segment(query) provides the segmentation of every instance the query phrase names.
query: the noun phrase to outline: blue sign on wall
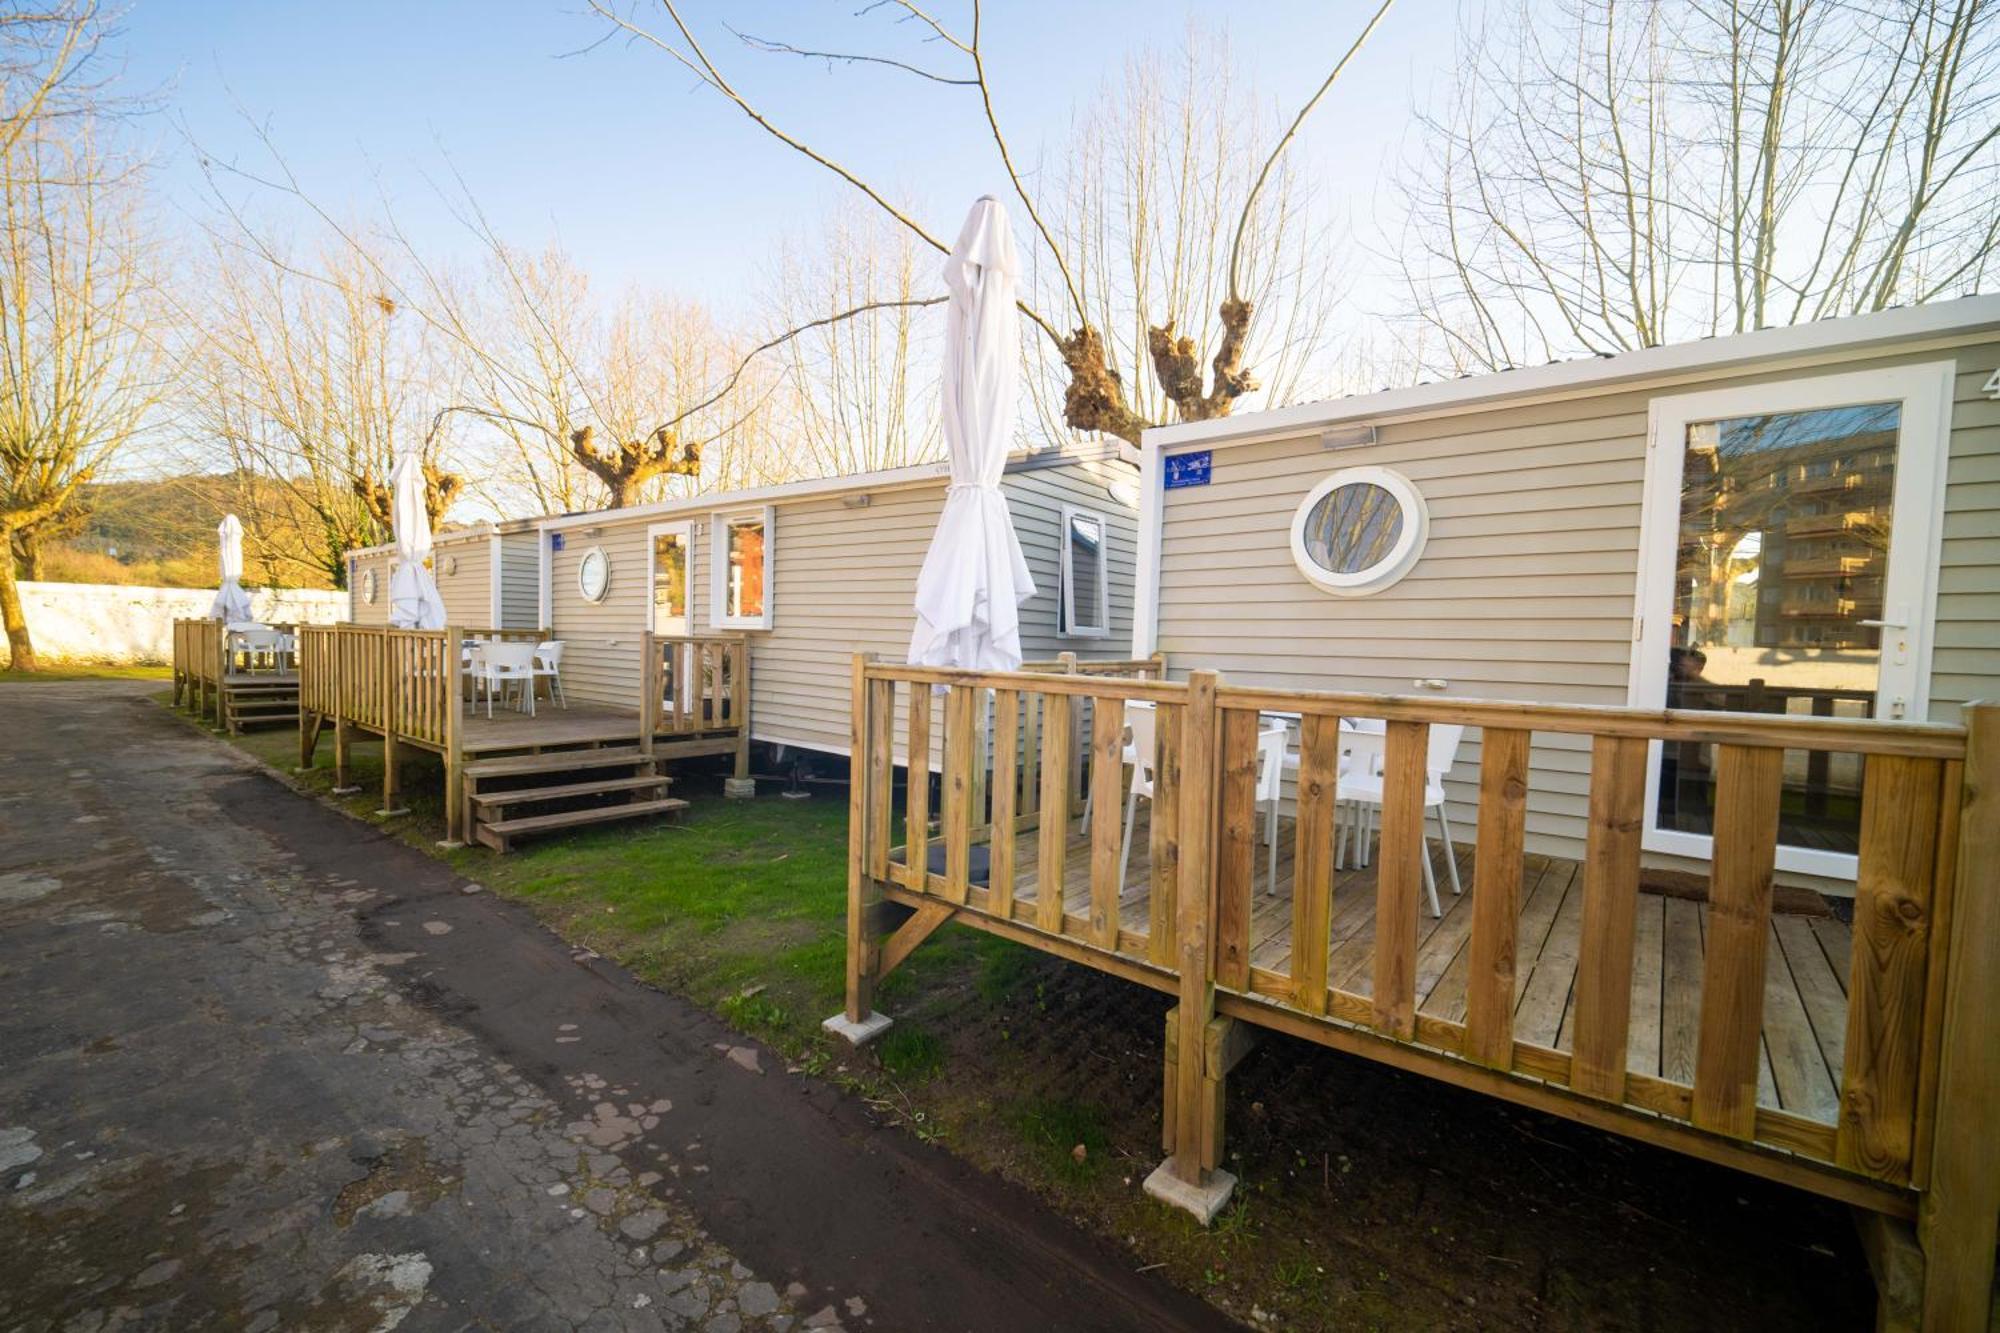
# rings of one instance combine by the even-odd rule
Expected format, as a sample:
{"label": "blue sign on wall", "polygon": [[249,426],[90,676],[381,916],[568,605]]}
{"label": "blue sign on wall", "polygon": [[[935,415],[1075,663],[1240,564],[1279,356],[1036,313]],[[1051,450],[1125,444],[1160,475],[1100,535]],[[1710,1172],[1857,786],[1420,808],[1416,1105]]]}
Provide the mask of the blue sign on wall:
{"label": "blue sign on wall", "polygon": [[549,533],[550,547],[551,551],[561,551],[565,548],[564,534],[558,531]]}
{"label": "blue sign on wall", "polygon": [[1164,488],[1169,489],[1208,485],[1211,479],[1212,451],[1203,451],[1169,455],[1164,458]]}

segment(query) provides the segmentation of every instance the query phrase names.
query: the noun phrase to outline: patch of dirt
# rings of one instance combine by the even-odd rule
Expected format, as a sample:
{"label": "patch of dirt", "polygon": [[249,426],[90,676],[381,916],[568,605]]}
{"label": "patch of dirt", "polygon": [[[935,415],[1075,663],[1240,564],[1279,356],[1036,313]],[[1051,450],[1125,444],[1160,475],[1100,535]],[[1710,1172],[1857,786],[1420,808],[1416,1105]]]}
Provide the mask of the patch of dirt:
{"label": "patch of dirt", "polygon": [[898,1022],[920,1024],[947,1045],[942,1075],[908,1092],[955,1151],[1027,1184],[1084,1224],[1127,1241],[1140,1264],[1162,1264],[1175,1280],[1256,1326],[1291,1328],[1653,1328],[1864,1329],[1872,1323],[1874,1293],[1843,1209],[1808,1195],[1273,1033],[1231,1075],[1226,1112],[1228,1168],[1240,1177],[1236,1199],[1209,1233],[1145,1200],[1139,1184],[1161,1159],[1159,1115],[1166,997],[1038,954],[1028,960],[987,958],[1011,974],[1002,995],[970,976],[899,998]]}

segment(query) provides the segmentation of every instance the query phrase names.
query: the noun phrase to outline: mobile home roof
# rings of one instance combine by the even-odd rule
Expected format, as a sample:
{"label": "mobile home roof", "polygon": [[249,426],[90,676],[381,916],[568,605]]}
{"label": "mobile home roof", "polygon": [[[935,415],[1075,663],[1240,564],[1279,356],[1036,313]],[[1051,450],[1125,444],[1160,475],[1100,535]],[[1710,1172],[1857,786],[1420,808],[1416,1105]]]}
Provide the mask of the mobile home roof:
{"label": "mobile home roof", "polygon": [[1873,347],[1955,337],[2000,327],[2000,295],[1979,295],[1846,317],[1519,369],[1513,369],[1198,422],[1174,424],[1147,430],[1144,437],[1148,451],[1227,445],[1301,434],[1346,423],[1436,414],[1501,400],[1586,394],[1632,382],[1740,369],[1764,363],[1856,352]]}

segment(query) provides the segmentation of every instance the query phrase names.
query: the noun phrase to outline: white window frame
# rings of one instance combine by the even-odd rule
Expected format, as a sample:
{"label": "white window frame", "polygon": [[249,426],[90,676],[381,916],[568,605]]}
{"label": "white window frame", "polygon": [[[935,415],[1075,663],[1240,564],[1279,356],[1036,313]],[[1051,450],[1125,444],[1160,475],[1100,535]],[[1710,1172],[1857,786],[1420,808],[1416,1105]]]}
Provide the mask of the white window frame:
{"label": "white window frame", "polygon": [[[709,625],[716,629],[768,630],[773,622],[774,597],[775,511],[771,504],[711,512],[710,516]],[[757,616],[731,616],[726,613],[726,582],[728,574],[728,537],[731,523],[747,519],[760,520],[764,528],[763,569],[764,600],[761,614]]]}
{"label": "white window frame", "polygon": [[[1658,397],[1651,399],[1628,701],[1634,707],[1664,706],[1670,652],[1675,551],[1678,539],[1687,428],[1689,423],[1763,414],[1813,411],[1869,403],[1900,403],[1899,435],[1892,510],[1895,532],[1884,587],[1884,618],[1904,622],[1908,659],[1891,667],[1888,635],[1874,716],[1892,716],[1897,677],[1908,682],[1900,693],[1903,717],[1922,721],[1927,715],[1955,364],[1947,361],[1793,379]],[[1704,860],[1712,858],[1713,837],[1657,827],[1661,741],[1649,743],[1643,849]],[[1850,882],[1858,875],[1856,855],[1778,844],[1777,869]]]}
{"label": "white window frame", "polygon": [[[601,545],[594,544],[579,554],[576,572],[577,590],[581,599],[588,605],[601,605],[609,598],[613,582],[613,570],[610,558]],[[605,574],[604,586],[597,596],[591,596],[584,582],[584,571],[594,555],[603,562]]]}
{"label": "white window frame", "polygon": [[655,618],[655,600],[659,570],[657,560],[657,539],[662,535],[670,534],[680,538],[686,553],[686,565],[683,571],[685,585],[683,591],[686,607],[685,618],[691,633],[697,623],[694,602],[696,572],[694,568],[695,552],[695,524],[691,521],[681,520],[648,525],[646,533],[648,575],[644,603],[644,630],[656,633]]}
{"label": "white window frame", "polygon": [[[1061,507],[1061,523],[1059,531],[1059,581],[1058,632],[1060,637],[1090,639],[1109,638],[1111,630],[1111,615],[1109,574],[1111,533],[1108,519],[1103,512],[1081,506],[1066,504]],[[1095,626],[1077,626],[1075,611],[1075,575],[1070,533],[1072,521],[1075,517],[1095,521],[1100,535],[1100,556],[1098,564],[1098,604],[1103,617],[1103,624]]]}
{"label": "white window frame", "polygon": [[[1427,542],[1429,521],[1427,506],[1418,488],[1405,475],[1388,468],[1371,465],[1340,469],[1325,478],[1306,495],[1295,511],[1290,530],[1291,555],[1300,572],[1317,588],[1339,596],[1364,596],[1385,590],[1401,580],[1415,567]],[[1321,500],[1336,490],[1351,485],[1371,485],[1388,493],[1402,511],[1402,526],[1395,544],[1384,558],[1365,569],[1348,574],[1330,570],[1314,560],[1306,544],[1306,528],[1311,513]]]}

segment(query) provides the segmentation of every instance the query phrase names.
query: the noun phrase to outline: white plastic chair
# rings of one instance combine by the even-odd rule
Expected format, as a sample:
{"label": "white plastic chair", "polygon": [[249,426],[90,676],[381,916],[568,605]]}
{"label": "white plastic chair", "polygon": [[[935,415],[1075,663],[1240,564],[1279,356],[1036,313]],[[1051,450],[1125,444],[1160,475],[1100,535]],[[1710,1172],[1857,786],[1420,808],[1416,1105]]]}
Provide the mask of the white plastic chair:
{"label": "white plastic chair", "polygon": [[1126,759],[1133,771],[1125,806],[1119,882],[1122,891],[1129,862],[1136,803],[1142,797],[1151,802],[1154,792],[1154,768],[1157,758],[1155,709],[1149,707],[1128,707],[1126,711],[1126,732],[1128,740],[1125,750]]}
{"label": "white plastic chair", "polygon": [[[551,694],[563,709],[567,708],[566,698],[563,694],[560,677],[560,666],[564,645],[561,640],[549,640],[536,645],[531,669],[533,680],[548,679],[550,686]],[[530,689],[535,688],[531,679]]]}
{"label": "white plastic chair", "polygon": [[252,671],[258,669],[259,659],[268,659],[272,670],[278,670],[281,657],[286,650],[287,636],[280,631],[260,626],[231,631],[232,656],[239,654],[246,658],[245,669]]}
{"label": "white plastic chair", "polygon": [[1275,894],[1277,890],[1277,857],[1279,842],[1279,813],[1283,795],[1283,778],[1289,743],[1289,729],[1280,725],[1260,731],[1258,738],[1258,765],[1256,791],[1256,802],[1264,808],[1267,849],[1267,894]]}
{"label": "white plastic chair", "polygon": [[[1384,732],[1355,730],[1341,732],[1342,762],[1336,789],[1338,798],[1349,805],[1352,814],[1337,838],[1344,845],[1351,836],[1362,866],[1368,864],[1368,844],[1371,830],[1383,801],[1386,741]],[[1454,895],[1462,892],[1448,820],[1442,783],[1454,762],[1464,729],[1461,725],[1433,725],[1429,728],[1424,799],[1424,810],[1434,812],[1447,857],[1446,864]],[[1426,833],[1420,859],[1428,904],[1434,918],[1442,916]],[[1337,849],[1337,864],[1345,862],[1344,850]]]}
{"label": "white plastic chair", "polygon": [[[1129,862],[1138,799],[1153,800],[1157,757],[1155,711],[1151,706],[1134,706],[1127,709],[1127,739],[1125,760],[1133,769],[1125,806],[1119,882],[1123,887]],[[1267,848],[1267,892],[1276,892],[1279,810],[1288,733],[1282,725],[1260,731],[1258,738],[1258,767],[1255,800],[1264,808]]]}
{"label": "white plastic chair", "polygon": [[535,713],[534,688],[534,661],[536,646],[528,643],[493,642],[486,645],[479,654],[480,677],[485,683],[487,694],[487,717],[492,718],[493,692],[511,681],[522,683],[526,706],[525,711],[532,717]]}

